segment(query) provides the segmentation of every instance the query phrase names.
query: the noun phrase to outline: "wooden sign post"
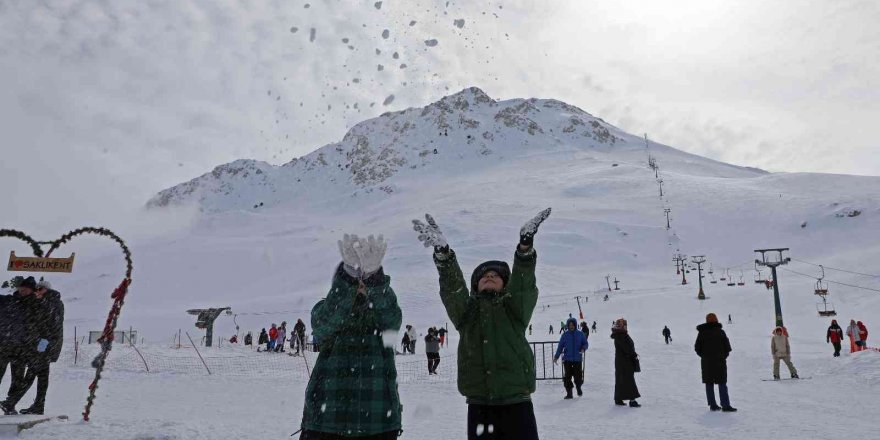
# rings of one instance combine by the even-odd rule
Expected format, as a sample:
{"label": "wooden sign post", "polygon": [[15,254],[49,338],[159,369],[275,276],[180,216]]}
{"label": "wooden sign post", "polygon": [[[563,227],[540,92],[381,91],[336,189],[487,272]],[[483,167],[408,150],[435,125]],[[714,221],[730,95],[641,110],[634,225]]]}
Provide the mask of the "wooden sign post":
{"label": "wooden sign post", "polygon": [[16,256],[14,251],[11,251],[7,271],[30,272],[45,272],[68,273],[72,273],[75,254],[74,252],[69,258],[20,257]]}

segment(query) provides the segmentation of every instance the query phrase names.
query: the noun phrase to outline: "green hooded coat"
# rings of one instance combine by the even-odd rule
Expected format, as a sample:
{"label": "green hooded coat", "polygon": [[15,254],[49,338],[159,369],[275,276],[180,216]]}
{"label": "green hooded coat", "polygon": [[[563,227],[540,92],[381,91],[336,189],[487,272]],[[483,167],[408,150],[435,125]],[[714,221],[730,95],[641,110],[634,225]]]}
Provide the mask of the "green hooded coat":
{"label": "green hooded coat", "polygon": [[501,292],[474,292],[469,289],[453,251],[449,251],[447,255],[436,254],[434,259],[439,273],[440,295],[450,319],[460,334],[458,349],[458,388],[469,404],[496,405],[505,405],[529,401],[536,385],[534,355],[526,339],[525,334],[537,301],[538,293],[535,276],[536,254],[532,248],[525,253],[516,252],[509,281]]}

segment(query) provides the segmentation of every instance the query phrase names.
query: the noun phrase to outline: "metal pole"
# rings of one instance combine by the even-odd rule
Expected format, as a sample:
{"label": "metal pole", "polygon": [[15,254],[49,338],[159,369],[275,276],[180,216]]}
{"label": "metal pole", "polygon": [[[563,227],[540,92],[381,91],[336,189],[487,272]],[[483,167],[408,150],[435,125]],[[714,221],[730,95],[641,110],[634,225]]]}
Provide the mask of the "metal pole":
{"label": "metal pole", "polygon": [[77,333],[77,328],[75,325],[74,332],[74,342],[75,354],[74,365],[76,365],[78,361],[78,349],[79,347]]}
{"label": "metal pole", "polygon": [[774,264],[771,268],[773,278],[774,298],[776,325],[778,327],[783,327],[783,320],[781,308],[781,303],[778,286],[778,282],[776,266]]}
{"label": "metal pole", "polygon": [[211,372],[203,358],[194,343],[190,335],[186,332],[187,336],[191,343],[198,356],[202,362],[206,369],[209,375],[211,375]]}

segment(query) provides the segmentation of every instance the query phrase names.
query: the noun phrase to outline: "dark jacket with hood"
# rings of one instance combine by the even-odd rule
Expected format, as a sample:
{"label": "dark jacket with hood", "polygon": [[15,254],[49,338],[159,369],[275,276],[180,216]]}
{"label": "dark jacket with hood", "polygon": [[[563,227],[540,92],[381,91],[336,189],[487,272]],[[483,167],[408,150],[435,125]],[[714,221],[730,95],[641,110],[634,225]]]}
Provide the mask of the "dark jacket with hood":
{"label": "dark jacket with hood", "polygon": [[841,342],[844,337],[844,333],[842,329],[834,319],[828,329],[826,335],[826,342],[830,342],[836,344]]}
{"label": "dark jacket with hood", "polygon": [[611,338],[614,340],[615,350],[615,385],[614,400],[631,400],[639,398],[640,396],[635,380],[636,366],[638,362],[638,355],[635,350],[633,341],[625,328],[612,328]]}
{"label": "dark jacket with hood", "polygon": [[714,322],[708,322],[697,326],[698,334],[695,344],[695,351],[701,359],[702,379],[703,383],[708,384],[727,384],[727,369],[726,360],[732,350],[730,344],[729,340],[720,323]]}
{"label": "dark jacket with hood", "polygon": [[50,362],[56,362],[60,355],[63,342],[63,334],[64,306],[62,301],[60,292],[49,289],[41,300],[34,297],[36,304],[35,314],[37,319],[36,323],[38,331],[39,338],[48,340],[49,343],[46,349],[45,353],[49,358]]}
{"label": "dark jacket with hood", "polygon": [[26,352],[37,344],[37,339],[29,320],[28,299],[15,295],[0,295],[0,353],[11,354],[15,355]]}

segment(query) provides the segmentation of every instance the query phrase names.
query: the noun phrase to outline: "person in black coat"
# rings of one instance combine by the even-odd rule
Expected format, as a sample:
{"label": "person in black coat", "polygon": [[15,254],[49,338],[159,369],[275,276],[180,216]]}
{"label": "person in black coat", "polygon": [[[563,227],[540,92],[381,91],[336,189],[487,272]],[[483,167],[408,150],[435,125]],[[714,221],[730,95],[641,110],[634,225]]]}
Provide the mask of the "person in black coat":
{"label": "person in black coat", "polygon": [[[705,385],[706,394],[709,407],[713,411],[721,410],[725,412],[734,412],[738,410],[732,407],[729,400],[727,385],[727,369],[726,360],[732,350],[727,336],[714,313],[709,313],[704,324],[697,326],[698,335],[695,344],[695,351],[701,359],[702,380]],[[721,403],[720,407],[716,404],[714,389],[715,384],[718,385]]]}
{"label": "person in black coat", "polygon": [[627,322],[624,318],[616,320],[612,328],[611,337],[614,341],[615,349],[615,385],[614,398],[615,404],[621,406],[625,405],[624,401],[629,400],[629,407],[638,407],[642,406],[636,400],[640,395],[635,380],[634,373],[640,371],[638,355],[635,350],[633,339],[628,335]]}
{"label": "person in black coat", "polygon": [[9,409],[14,410],[15,406],[26,393],[36,380],[37,384],[36,397],[33,405],[19,412],[23,414],[43,414],[49,381],[50,364],[56,362],[60,356],[63,340],[63,330],[64,308],[59,291],[51,290],[51,285],[46,281],[40,281],[30,300],[26,301],[29,314],[28,318],[37,341],[25,350],[25,360],[27,364],[27,372],[19,384],[4,403],[4,410]]}
{"label": "person in black coat", "polygon": [[[261,331],[260,335],[258,337],[258,347],[263,345],[264,344],[268,345],[267,346],[266,351],[269,351],[268,347],[269,339],[268,334],[265,328],[264,327]],[[258,350],[259,352],[259,347]]]}
{"label": "person in black coat", "polygon": [[665,342],[668,345],[671,340],[671,330],[667,327],[669,326],[664,326],[664,328],[662,331],[662,335],[664,336]]}
{"label": "person in black coat", "polygon": [[[24,378],[27,365],[26,356],[31,346],[36,343],[34,327],[29,321],[28,309],[30,297],[36,284],[35,280],[31,276],[27,281],[22,277],[16,277],[12,285],[17,289],[14,295],[0,295],[0,381],[3,377],[8,366],[10,370],[10,383],[7,394],[7,399],[14,394]],[[2,401],[0,405],[0,410],[7,415],[17,414],[13,407]]]}

